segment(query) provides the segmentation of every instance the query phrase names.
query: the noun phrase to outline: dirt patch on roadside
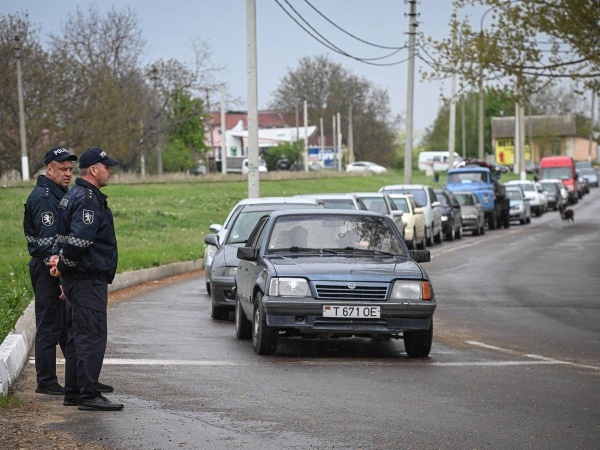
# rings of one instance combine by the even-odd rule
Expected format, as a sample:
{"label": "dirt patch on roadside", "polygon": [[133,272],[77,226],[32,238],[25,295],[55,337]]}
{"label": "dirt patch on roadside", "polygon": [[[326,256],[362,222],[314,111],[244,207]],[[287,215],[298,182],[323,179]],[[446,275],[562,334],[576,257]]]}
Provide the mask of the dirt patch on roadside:
{"label": "dirt patch on roadside", "polygon": [[[34,365],[27,362],[14,387],[13,392],[23,403],[0,408],[0,450],[60,450],[64,449],[99,450],[109,450],[113,448],[101,445],[95,442],[81,442],[76,440],[73,434],[65,431],[58,431],[49,426],[59,424],[67,419],[63,415],[66,410],[62,404],[63,396],[52,396],[35,393],[36,383],[36,378]],[[125,301],[147,291],[173,283],[195,277],[203,276],[204,271],[200,270],[170,277],[161,280],[149,282],[114,292],[109,294],[109,308],[111,303]],[[64,370],[64,366],[58,366],[57,370]],[[59,378],[64,378],[59,371]]]}

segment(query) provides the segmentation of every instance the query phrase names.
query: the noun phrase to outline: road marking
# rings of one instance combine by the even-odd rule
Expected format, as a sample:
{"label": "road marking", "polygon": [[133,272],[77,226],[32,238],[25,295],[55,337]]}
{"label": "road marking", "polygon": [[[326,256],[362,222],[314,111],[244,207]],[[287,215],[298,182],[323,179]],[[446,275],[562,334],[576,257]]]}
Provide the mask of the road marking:
{"label": "road marking", "polygon": [[495,346],[476,341],[471,341],[467,340],[465,343],[475,346],[498,351],[509,354],[522,356],[523,357],[533,359],[540,363],[548,364],[567,365],[575,367],[596,370],[600,370],[600,366],[587,365],[583,364],[574,363],[569,361],[558,360],[553,358],[546,357],[542,355],[521,353],[516,351]]}

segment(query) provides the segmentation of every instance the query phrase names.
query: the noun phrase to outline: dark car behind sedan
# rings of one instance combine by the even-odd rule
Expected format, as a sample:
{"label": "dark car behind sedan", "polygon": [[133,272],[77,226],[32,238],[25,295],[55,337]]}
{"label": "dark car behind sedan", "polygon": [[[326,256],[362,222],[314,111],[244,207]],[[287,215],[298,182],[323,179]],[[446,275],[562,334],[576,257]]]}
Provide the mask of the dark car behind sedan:
{"label": "dark car behind sedan", "polygon": [[409,251],[397,228],[389,217],[368,211],[323,210],[275,211],[261,218],[249,238],[246,246],[238,249],[239,264],[234,289],[236,300],[235,315],[236,337],[240,339],[252,338],[254,350],[258,355],[275,353],[279,339],[297,337],[321,338],[344,337],[403,338],[407,354],[412,357],[424,357],[430,353],[433,335],[433,316],[436,306],[435,297],[428,275],[419,263],[429,261],[429,250]]}
{"label": "dark car behind sedan", "polygon": [[440,203],[442,211],[442,229],[446,240],[462,239],[462,217],[461,206],[452,192],[444,189],[436,189],[434,191]]}

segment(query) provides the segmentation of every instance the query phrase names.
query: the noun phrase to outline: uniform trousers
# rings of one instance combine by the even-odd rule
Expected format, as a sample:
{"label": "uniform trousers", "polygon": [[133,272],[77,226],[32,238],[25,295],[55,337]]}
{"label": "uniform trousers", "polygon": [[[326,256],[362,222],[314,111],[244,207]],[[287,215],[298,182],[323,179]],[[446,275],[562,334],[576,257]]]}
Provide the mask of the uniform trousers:
{"label": "uniform trousers", "polygon": [[37,375],[37,385],[43,387],[57,383],[56,368],[56,347],[58,343],[64,355],[67,338],[66,315],[65,301],[60,299],[60,280],[50,275],[49,268],[42,258],[32,257],[29,266],[30,276],[35,297],[35,312],[36,324],[35,347],[35,364]]}
{"label": "uniform trousers", "polygon": [[107,343],[107,306],[108,284],[102,277],[87,278],[65,274],[62,277],[63,288],[68,300],[67,310],[68,338],[65,353],[65,397],[71,400],[78,399],[79,403],[98,397],[100,393],[96,386],[101,371]]}

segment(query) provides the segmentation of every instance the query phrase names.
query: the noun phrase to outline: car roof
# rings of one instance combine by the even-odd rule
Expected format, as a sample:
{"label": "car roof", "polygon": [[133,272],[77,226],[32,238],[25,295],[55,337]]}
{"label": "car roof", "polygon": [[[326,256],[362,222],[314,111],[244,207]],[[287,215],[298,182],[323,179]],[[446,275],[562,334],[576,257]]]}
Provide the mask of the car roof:
{"label": "car roof", "polygon": [[[311,199],[303,199],[295,197],[260,197],[258,198],[247,198],[239,201],[236,206],[244,205],[265,204],[271,204],[294,203],[314,203],[309,201]],[[318,204],[318,201],[313,202]]]}
{"label": "car roof", "polygon": [[360,198],[363,197],[371,197],[382,198],[389,194],[390,193],[382,192],[356,192],[352,194]]}
{"label": "car roof", "polygon": [[414,198],[414,196],[413,194],[405,193],[387,193],[387,195],[391,198],[407,198],[411,197]]}
{"label": "car roof", "polygon": [[398,184],[396,185],[390,185],[382,186],[378,192],[382,192],[388,190],[414,189],[425,189],[431,187],[427,185],[417,184]]}
{"label": "car roof", "polygon": [[299,194],[293,197],[311,198],[320,199],[351,199],[356,197],[356,194],[350,193],[329,193],[327,194]]}
{"label": "car roof", "polygon": [[[364,210],[344,210],[322,209],[318,209],[302,209],[302,215],[310,215],[337,216],[368,216],[385,217],[389,219],[387,215],[375,212]],[[278,210],[270,213],[270,217],[278,217],[288,215],[298,215],[300,210]]]}

